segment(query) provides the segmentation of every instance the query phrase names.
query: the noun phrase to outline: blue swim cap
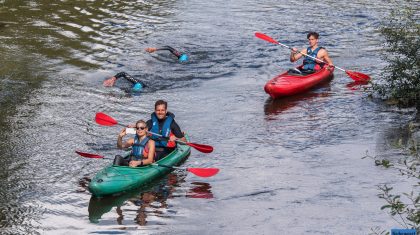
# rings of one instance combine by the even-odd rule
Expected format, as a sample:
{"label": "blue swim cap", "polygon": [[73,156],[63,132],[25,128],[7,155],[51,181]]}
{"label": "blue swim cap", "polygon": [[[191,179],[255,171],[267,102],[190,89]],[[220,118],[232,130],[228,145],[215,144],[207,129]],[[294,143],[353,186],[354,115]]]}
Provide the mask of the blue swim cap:
{"label": "blue swim cap", "polygon": [[181,62],[185,62],[188,61],[188,56],[186,54],[182,54],[179,58],[180,63]]}
{"label": "blue swim cap", "polygon": [[133,88],[133,91],[137,91],[135,92],[141,91],[143,87],[141,83],[137,83],[133,86],[132,90]]}

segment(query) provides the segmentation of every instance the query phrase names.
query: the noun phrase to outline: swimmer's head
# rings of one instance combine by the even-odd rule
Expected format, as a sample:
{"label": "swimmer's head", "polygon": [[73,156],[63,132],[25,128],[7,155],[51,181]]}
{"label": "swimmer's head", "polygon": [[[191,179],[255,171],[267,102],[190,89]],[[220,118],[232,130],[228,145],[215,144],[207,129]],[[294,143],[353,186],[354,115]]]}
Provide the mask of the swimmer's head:
{"label": "swimmer's head", "polygon": [[132,86],[132,90],[136,92],[141,91],[143,87],[141,83],[135,83],[133,87]]}
{"label": "swimmer's head", "polygon": [[188,56],[186,54],[182,54],[179,58],[179,61],[182,62],[187,62],[188,60]]}

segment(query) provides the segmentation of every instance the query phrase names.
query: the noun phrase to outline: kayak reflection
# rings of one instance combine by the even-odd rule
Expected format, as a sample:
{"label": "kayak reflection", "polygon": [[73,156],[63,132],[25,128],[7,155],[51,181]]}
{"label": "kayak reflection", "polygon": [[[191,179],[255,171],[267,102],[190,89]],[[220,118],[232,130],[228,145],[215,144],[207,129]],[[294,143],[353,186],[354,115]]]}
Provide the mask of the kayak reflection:
{"label": "kayak reflection", "polygon": [[357,90],[363,87],[363,86],[368,84],[370,82],[362,81],[354,81],[349,83],[345,86],[350,90]]}
{"label": "kayak reflection", "polygon": [[192,182],[194,183],[190,183],[195,187],[190,188],[186,195],[186,197],[191,198],[202,198],[209,199],[213,198],[213,194],[211,191],[211,186],[209,183],[203,182]]}
{"label": "kayak reflection", "polygon": [[[169,217],[165,214],[168,208],[167,200],[171,198],[181,197],[210,199],[213,198],[210,184],[202,182],[193,182],[189,185],[185,186],[185,175],[179,175],[172,173],[156,184],[140,191],[138,190],[130,191],[118,196],[111,196],[100,198],[91,196],[88,209],[90,222],[95,223],[99,223],[104,214],[110,212],[114,207],[117,216],[115,219],[118,225],[127,224],[123,220],[135,221],[135,223],[141,226],[145,226],[148,222],[147,216],[158,217]],[[130,213],[132,213],[135,211],[135,218],[130,218]]]}
{"label": "kayak reflection", "polygon": [[292,96],[275,99],[271,98],[271,97],[267,99],[264,105],[264,112],[267,117],[265,118],[270,119],[270,116],[274,116],[283,112],[297,105],[301,102],[311,100],[317,97],[328,97],[330,94],[330,89],[329,82],[318,85],[316,91],[310,91],[300,94]]}

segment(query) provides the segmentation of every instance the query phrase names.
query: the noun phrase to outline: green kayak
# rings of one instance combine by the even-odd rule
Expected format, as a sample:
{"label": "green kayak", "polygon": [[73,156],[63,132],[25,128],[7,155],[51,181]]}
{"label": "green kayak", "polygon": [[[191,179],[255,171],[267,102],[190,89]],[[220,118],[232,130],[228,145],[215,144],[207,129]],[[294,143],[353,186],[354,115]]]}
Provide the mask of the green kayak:
{"label": "green kayak", "polygon": [[133,189],[138,188],[164,176],[168,174],[172,171],[171,166],[176,166],[182,163],[190,155],[191,147],[187,145],[177,144],[177,148],[167,156],[155,163],[165,166],[153,165],[149,165],[141,167],[115,166],[111,165],[106,167],[95,175],[89,184],[89,190],[94,196],[99,197],[120,193]]}

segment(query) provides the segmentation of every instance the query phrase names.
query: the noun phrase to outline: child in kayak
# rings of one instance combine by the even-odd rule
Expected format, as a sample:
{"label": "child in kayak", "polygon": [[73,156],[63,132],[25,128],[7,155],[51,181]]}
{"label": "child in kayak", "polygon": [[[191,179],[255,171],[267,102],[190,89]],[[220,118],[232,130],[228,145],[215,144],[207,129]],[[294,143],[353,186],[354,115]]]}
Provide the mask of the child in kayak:
{"label": "child in kayak", "polygon": [[128,158],[124,158],[118,154],[114,160],[114,165],[127,166],[134,167],[146,165],[153,163],[155,159],[155,141],[149,138],[147,134],[148,129],[145,121],[142,120],[137,121],[135,126],[136,130],[136,134],[134,138],[129,139],[123,143],[122,139],[127,133],[125,127],[118,136],[117,147],[121,149],[126,148],[132,147],[132,150]]}
{"label": "child in kayak", "polygon": [[[315,32],[308,32],[307,37],[309,44],[308,48],[304,49],[299,52],[297,48],[292,48],[292,51],[290,55],[290,62],[294,62],[298,60],[304,56],[303,53],[316,58],[324,62],[323,63],[317,60],[315,60],[305,55],[303,62],[302,72],[311,73],[320,70],[326,63],[329,66],[333,66],[333,62],[330,58],[326,49],[318,46],[319,40],[319,34]],[[300,71],[295,71],[298,72]]]}
{"label": "child in kayak", "polygon": [[167,50],[171,52],[171,53],[177,57],[180,62],[186,62],[188,61],[188,57],[187,54],[183,53],[180,52],[169,46],[162,46],[164,47],[156,48],[152,47],[144,49],[148,52],[151,53],[152,53],[156,51],[163,50]]}
{"label": "child in kayak", "polygon": [[132,89],[137,92],[142,90],[142,89],[147,86],[141,81],[140,80],[133,77],[127,73],[125,72],[120,72],[108,79],[103,82],[103,85],[107,87],[112,87],[115,83],[117,79],[122,78],[123,78],[132,83],[133,85]]}

